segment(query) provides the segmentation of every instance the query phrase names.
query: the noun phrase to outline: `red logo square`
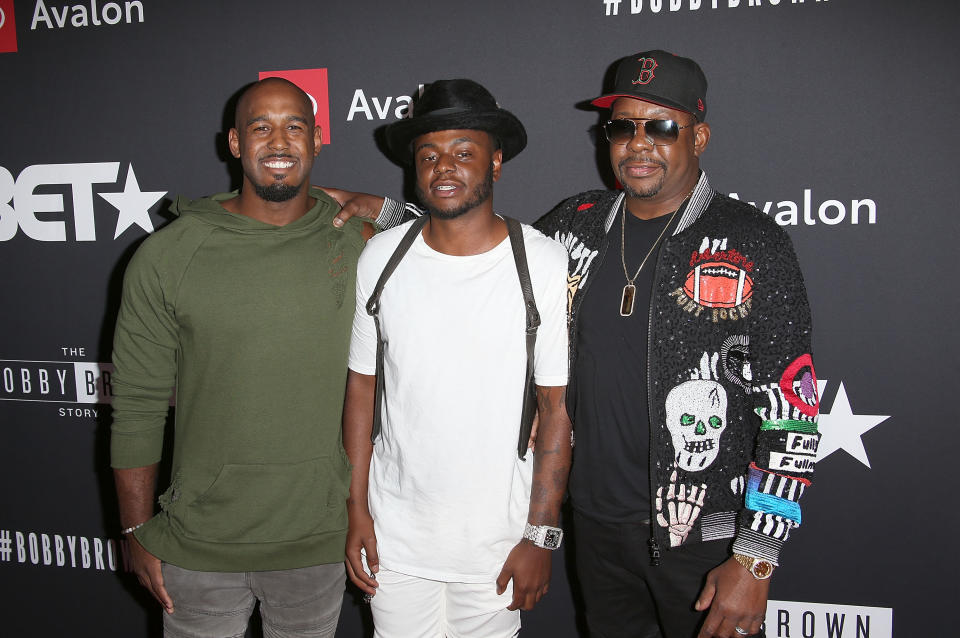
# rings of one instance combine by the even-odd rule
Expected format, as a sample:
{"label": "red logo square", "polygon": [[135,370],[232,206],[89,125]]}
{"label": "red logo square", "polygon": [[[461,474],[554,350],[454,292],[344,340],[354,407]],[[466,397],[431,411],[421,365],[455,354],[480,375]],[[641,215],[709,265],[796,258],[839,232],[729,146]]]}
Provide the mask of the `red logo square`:
{"label": "red logo square", "polygon": [[321,127],[322,137],[322,144],[330,144],[330,125],[327,68],[318,69],[309,69],[259,72],[259,80],[269,77],[278,77],[291,81],[308,94],[312,101],[317,125]]}
{"label": "red logo square", "polygon": [[16,24],[14,14],[14,5],[13,0],[0,0],[0,52],[17,52],[17,41]]}

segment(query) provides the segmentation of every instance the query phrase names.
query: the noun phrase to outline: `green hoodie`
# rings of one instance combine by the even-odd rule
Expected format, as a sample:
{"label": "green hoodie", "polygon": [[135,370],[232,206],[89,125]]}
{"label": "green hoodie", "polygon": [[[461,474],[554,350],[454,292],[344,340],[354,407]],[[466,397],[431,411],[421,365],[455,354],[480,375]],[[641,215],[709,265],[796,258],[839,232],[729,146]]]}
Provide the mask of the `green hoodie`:
{"label": "green hoodie", "polygon": [[218,203],[237,195],[233,192],[191,201],[180,198],[172,208],[179,218],[147,239],[137,251],[126,271],[114,345],[114,390],[111,459],[113,468],[145,467],[160,460],[171,389],[176,386],[176,413],[171,486],[160,498],[162,511],[135,532],[145,549],[165,561],[188,569],[208,571],[257,571],[286,569],[343,561],[349,469],[340,434],[349,342],[354,306],[356,263],[363,244],[359,223],[336,229],[330,223],[339,206],[319,190],[310,190],[317,202],[302,218],[279,228],[227,211]]}

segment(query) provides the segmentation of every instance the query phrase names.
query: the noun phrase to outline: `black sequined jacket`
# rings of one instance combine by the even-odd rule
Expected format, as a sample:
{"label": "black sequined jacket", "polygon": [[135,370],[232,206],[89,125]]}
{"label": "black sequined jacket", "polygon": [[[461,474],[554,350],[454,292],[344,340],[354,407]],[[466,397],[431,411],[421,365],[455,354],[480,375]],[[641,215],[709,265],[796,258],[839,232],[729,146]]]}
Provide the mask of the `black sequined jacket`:
{"label": "black sequined jacket", "polygon": [[[804,284],[790,238],[772,219],[751,206],[716,192],[703,172],[675,227],[658,249],[649,315],[647,390],[651,439],[650,486],[654,548],[733,537],[733,551],[778,563],[780,551],[790,531],[801,523],[800,499],[813,474],[819,438],[817,416],[819,397],[811,357],[811,320]],[[620,209],[624,195],[616,191],[589,191],[569,198],[533,225],[568,249],[568,305],[571,334],[571,367],[574,371],[578,310],[608,249],[608,232]],[[576,402],[576,379],[572,376],[567,399]]]}

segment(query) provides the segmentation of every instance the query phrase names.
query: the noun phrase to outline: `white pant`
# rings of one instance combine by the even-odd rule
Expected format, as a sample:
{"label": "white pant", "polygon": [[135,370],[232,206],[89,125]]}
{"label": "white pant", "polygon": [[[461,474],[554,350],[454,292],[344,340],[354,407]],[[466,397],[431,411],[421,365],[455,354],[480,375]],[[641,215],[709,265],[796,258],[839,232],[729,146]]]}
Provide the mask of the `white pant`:
{"label": "white pant", "polygon": [[520,612],[505,609],[512,602],[512,580],[502,595],[496,595],[496,582],[479,584],[442,582],[415,577],[384,569],[382,567],[376,576],[379,586],[371,602],[376,638],[511,638],[518,635],[520,628]]}

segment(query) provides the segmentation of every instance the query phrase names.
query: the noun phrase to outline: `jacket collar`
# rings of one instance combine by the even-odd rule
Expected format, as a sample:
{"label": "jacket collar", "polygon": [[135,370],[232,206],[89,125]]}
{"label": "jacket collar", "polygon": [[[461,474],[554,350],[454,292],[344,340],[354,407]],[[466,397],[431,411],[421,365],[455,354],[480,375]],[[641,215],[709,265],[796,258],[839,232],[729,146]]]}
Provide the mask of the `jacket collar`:
{"label": "jacket collar", "polygon": [[[701,170],[697,183],[671,236],[675,236],[693,224],[707,208],[712,200],[715,193],[705,172]],[[625,198],[625,194],[622,190],[614,201],[607,216],[605,223],[605,233],[609,230],[618,213]]]}

